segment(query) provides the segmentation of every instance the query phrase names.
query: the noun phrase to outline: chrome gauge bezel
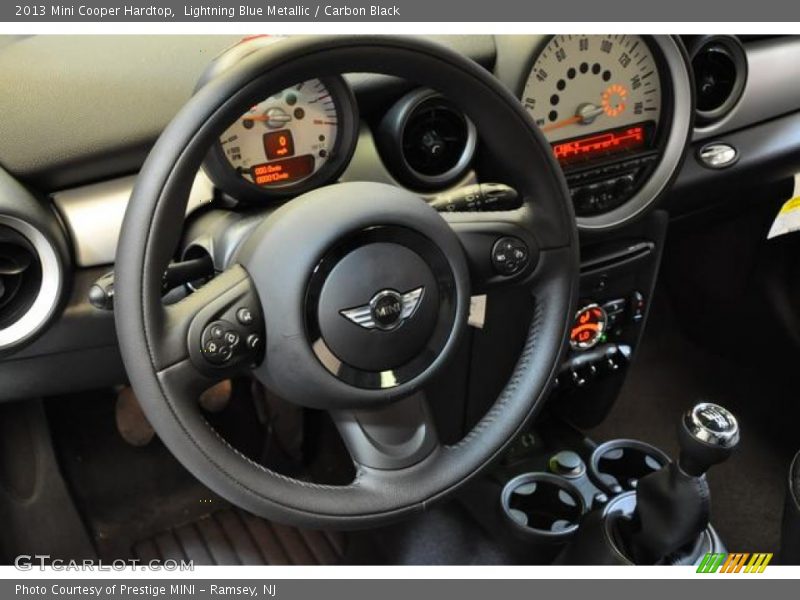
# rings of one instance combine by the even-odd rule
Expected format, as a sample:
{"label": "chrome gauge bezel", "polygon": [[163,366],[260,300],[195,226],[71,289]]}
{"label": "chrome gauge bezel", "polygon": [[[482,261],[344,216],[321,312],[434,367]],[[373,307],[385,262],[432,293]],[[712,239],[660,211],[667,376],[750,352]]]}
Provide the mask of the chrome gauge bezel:
{"label": "chrome gauge bezel", "polygon": [[[642,35],[654,57],[660,70],[662,97],[662,112],[656,135],[656,141],[659,158],[633,194],[621,205],[604,213],[588,216],[575,216],[579,230],[590,232],[601,232],[615,229],[627,224],[649,209],[660,199],[674,179],[686,155],[692,130],[694,110],[694,94],[688,54],[682,42],[673,35]],[[528,68],[518,91],[518,96],[522,102],[523,92],[537,60],[554,36],[546,36],[536,47],[532,53]]]}
{"label": "chrome gauge bezel", "polygon": [[[226,157],[219,141],[215,142],[204,161],[203,168],[216,187],[229,196],[239,201],[249,203],[260,203],[291,198],[327,184],[335,182],[348,165],[354,153],[358,135],[359,118],[356,100],[352,90],[343,77],[338,75],[317,78],[324,84],[330,94],[336,108],[338,125],[336,140],[326,161],[320,168],[304,179],[292,183],[260,186],[245,179],[235,170]],[[282,90],[265,90],[262,98],[266,98]]]}

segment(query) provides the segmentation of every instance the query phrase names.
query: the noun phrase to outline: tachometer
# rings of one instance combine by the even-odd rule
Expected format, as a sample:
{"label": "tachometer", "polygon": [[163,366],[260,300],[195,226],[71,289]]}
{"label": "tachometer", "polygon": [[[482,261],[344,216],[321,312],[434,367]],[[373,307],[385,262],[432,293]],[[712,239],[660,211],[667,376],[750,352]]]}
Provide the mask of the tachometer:
{"label": "tachometer", "polygon": [[341,77],[329,77],[304,81],[271,96],[253,106],[233,123],[222,135],[212,151],[206,165],[210,175],[221,189],[242,200],[258,200],[265,197],[294,195],[330,182],[340,175],[353,153],[356,136],[356,124],[355,103],[349,88]]}

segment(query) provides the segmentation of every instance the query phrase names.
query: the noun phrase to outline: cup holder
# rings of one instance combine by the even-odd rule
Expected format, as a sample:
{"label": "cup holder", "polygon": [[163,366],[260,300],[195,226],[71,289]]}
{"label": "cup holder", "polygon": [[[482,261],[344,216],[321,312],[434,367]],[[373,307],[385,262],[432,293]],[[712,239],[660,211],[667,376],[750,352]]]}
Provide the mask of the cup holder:
{"label": "cup holder", "polygon": [[508,482],[503,489],[501,497],[502,506],[505,516],[509,519],[516,531],[527,538],[548,542],[563,542],[577,530],[581,518],[585,511],[585,503],[579,490],[569,482],[558,476],[546,473],[527,473],[518,476]]}
{"label": "cup holder", "polygon": [[590,471],[595,483],[607,493],[613,495],[635,489],[639,479],[666,466],[670,461],[669,457],[659,449],[649,444],[637,440],[619,439],[606,442],[597,447],[592,454],[590,464]]}

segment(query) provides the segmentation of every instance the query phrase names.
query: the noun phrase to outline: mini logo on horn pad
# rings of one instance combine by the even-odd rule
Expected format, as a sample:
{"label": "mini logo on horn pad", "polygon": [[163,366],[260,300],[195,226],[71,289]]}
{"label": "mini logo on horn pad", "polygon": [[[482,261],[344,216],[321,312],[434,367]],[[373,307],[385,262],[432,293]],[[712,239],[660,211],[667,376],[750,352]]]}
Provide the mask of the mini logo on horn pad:
{"label": "mini logo on horn pad", "polygon": [[352,322],[366,329],[378,329],[384,331],[390,331],[396,329],[408,319],[413,316],[420,304],[424,290],[422,286],[403,293],[390,289],[385,289],[378,292],[371,299],[368,304],[340,311],[340,314]]}

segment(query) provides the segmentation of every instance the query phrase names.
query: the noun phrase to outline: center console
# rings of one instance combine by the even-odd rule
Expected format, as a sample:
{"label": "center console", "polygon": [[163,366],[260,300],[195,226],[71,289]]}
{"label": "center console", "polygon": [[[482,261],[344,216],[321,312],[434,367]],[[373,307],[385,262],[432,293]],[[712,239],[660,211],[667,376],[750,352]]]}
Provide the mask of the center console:
{"label": "center console", "polygon": [[[705,555],[725,552],[725,547],[709,521],[710,492],[705,477],[706,470],[727,459],[738,444],[739,434],[737,419],[724,407],[701,401],[685,414],[678,426],[679,457],[675,462],[658,448],[637,440],[617,439],[598,444],[558,420],[545,420],[518,442],[492,476],[475,489],[468,505],[486,515],[493,514],[490,530],[509,540],[521,562],[539,564],[699,564]],[[493,497],[494,509],[475,504],[476,498],[484,502]]]}
{"label": "center console", "polygon": [[652,298],[667,226],[667,216],[656,210],[634,226],[617,233],[612,237],[596,239],[582,239],[579,299],[570,340],[569,351],[562,365],[548,406],[579,427],[592,427],[604,419],[618,394],[638,347]]}
{"label": "center console", "polygon": [[710,466],[728,457],[739,435],[734,417],[721,408],[701,403],[678,427],[681,456],[676,461],[658,448],[636,439],[591,440],[582,432],[602,422],[611,410],[639,349],[653,294],[668,222],[664,212],[654,211],[633,225],[601,237],[582,234],[579,300],[567,351],[545,410],[528,432],[522,435],[491,474],[472,485],[464,499],[473,516],[508,547],[522,564],[696,564],[707,553],[724,552],[724,546],[709,521],[709,492],[704,473]]}

